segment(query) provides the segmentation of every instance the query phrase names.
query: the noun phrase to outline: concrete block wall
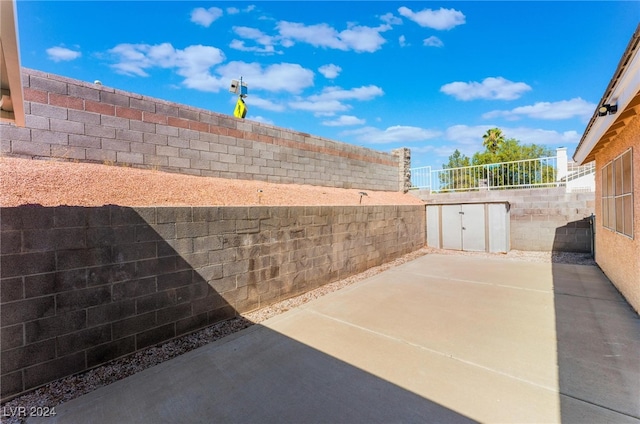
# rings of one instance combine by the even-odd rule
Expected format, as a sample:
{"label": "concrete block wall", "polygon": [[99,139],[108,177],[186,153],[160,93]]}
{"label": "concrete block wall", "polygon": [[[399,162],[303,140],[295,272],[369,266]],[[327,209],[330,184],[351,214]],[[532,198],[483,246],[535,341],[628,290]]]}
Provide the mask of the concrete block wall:
{"label": "concrete block wall", "polygon": [[253,179],[279,183],[295,183],[335,187],[393,191],[403,190],[404,183],[399,180],[399,166],[405,166],[402,158],[387,153],[313,136],[308,134],[229,116],[81,81],[23,68],[26,128],[21,128],[7,122],[0,123],[2,137],[1,154],[35,158],[51,158],[112,164],[120,164],[195,175],[240,179]]}
{"label": "concrete block wall", "polygon": [[427,203],[454,203],[496,201],[507,201],[510,205],[510,247],[515,250],[532,251],[558,251],[591,252],[591,231],[589,218],[595,210],[595,197],[593,192],[579,193],[566,193],[564,187],[556,188],[538,188],[511,190],[500,190],[446,193],[430,193],[426,191],[412,191],[412,193]]}
{"label": "concrete block wall", "polygon": [[228,318],[310,290],[386,262],[424,246],[425,210],[423,206],[297,207],[158,207],[132,208],[116,206],[92,207],[48,207],[26,205],[0,209],[0,280],[1,396],[3,401],[54,380],[82,371]]}

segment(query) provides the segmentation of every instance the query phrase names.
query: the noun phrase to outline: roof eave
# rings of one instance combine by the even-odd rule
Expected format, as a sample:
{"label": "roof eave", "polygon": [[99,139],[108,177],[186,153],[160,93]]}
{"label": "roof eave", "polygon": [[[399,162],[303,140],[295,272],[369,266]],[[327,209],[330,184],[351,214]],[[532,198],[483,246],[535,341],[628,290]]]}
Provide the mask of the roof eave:
{"label": "roof eave", "polygon": [[607,88],[604,93],[598,107],[605,104],[618,104],[618,112],[614,115],[598,116],[597,108],[592,116],[579,143],[573,156],[574,161],[580,164],[592,161],[594,157],[594,151],[602,142],[606,142],[611,135],[616,135],[609,130],[614,126],[621,124],[625,126],[627,121],[637,113],[637,99],[640,92],[640,59],[638,52],[640,41],[640,23],[630,41]]}
{"label": "roof eave", "polygon": [[0,0],[0,72],[4,73],[1,79],[2,81],[0,94],[7,96],[5,101],[10,101],[10,107],[3,107],[0,111],[2,117],[14,121],[17,126],[25,127],[24,101],[19,48],[17,23],[15,11],[15,0]]}

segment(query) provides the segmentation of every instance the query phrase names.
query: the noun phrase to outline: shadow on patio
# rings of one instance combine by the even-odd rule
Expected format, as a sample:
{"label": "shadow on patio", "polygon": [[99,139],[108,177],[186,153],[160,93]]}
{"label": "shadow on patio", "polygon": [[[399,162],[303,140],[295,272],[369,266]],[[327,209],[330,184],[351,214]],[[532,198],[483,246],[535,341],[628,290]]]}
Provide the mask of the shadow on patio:
{"label": "shadow on patio", "polygon": [[[640,318],[598,267],[553,262],[552,266],[553,272],[553,287],[556,324],[560,398],[562,421],[567,423],[640,422]],[[574,223],[576,228],[587,228],[582,220]]]}

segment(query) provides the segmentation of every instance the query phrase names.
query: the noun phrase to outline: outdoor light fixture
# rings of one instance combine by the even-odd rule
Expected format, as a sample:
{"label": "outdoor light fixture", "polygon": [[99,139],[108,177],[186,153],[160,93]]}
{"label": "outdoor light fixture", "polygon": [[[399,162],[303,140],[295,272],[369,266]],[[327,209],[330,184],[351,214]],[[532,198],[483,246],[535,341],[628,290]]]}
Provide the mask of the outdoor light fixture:
{"label": "outdoor light fixture", "polygon": [[367,196],[369,195],[365,192],[359,192],[360,198],[360,205],[362,202],[362,198],[363,196]]}
{"label": "outdoor light fixture", "polygon": [[617,111],[617,104],[603,104],[605,105],[600,106],[598,110],[598,116],[605,116],[608,114],[615,114]]}

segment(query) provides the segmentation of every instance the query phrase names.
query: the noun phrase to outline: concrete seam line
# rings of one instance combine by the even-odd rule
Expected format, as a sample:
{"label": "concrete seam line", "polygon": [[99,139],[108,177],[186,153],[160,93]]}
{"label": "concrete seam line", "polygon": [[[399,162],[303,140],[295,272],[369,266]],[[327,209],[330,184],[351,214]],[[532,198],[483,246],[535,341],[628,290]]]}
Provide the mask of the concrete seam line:
{"label": "concrete seam line", "polygon": [[445,277],[437,275],[426,274],[411,272],[406,272],[407,274],[430,278],[437,279],[445,278],[452,281],[467,283],[473,284],[486,285],[504,288],[542,293],[554,293],[553,290],[547,290],[526,288],[502,284],[470,280],[454,278],[452,277]]}
{"label": "concrete seam line", "polygon": [[603,301],[619,303],[627,306],[627,302],[623,299],[609,299],[584,295],[575,294],[567,293],[556,293],[556,295],[584,298],[587,299]]}
{"label": "concrete seam line", "polygon": [[311,312],[317,315],[343,324],[378,336],[422,350],[477,368],[528,384],[555,393],[560,393],[558,388],[549,387],[526,379],[522,378],[488,367],[454,356],[454,355],[439,351],[399,338],[383,333],[327,315],[323,313],[309,309],[307,311]]}
{"label": "concrete seam line", "polygon": [[633,415],[602,405],[583,399],[567,394],[568,393],[559,392],[560,395],[582,402],[616,413],[624,416],[629,417],[636,419],[640,419],[640,415]]}

